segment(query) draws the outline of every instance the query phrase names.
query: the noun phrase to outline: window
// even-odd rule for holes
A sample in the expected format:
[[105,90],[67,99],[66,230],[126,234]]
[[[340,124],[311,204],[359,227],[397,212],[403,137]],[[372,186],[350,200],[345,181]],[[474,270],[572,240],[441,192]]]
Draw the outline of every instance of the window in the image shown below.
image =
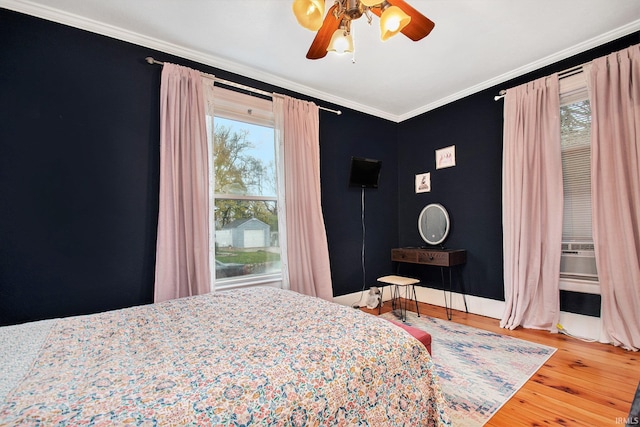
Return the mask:
[[593,242],[592,229],[591,186],[590,160],[591,158],[590,139],[591,112],[588,99],[561,106],[561,135],[563,178],[564,200],[563,241],[578,241]]
[[560,109],[561,131],[561,148],[563,175],[563,186],[564,196],[561,267],[561,278],[593,281],[597,281],[597,274],[592,229],[591,168],[591,112],[584,74],[580,71],[561,80],[561,105]]
[[213,101],[213,114],[207,116],[207,123],[212,155],[210,162],[210,182],[213,211],[210,216],[212,224],[211,249],[215,272],[215,289],[258,283],[281,281],[276,163],[277,155],[271,101],[215,87]]

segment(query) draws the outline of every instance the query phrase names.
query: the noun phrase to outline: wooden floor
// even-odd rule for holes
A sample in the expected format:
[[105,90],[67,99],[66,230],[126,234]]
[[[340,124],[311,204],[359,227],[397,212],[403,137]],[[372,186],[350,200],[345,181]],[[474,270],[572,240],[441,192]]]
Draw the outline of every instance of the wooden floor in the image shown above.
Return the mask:
[[[500,328],[499,320],[454,310],[452,318],[454,322],[554,347],[558,349],[538,371],[489,421],[486,426],[512,427],[517,426],[625,426],[633,398],[640,381],[640,354],[609,345],[598,343],[589,343],[561,334],[519,328],[513,331]],[[421,303],[419,307],[421,315],[446,319],[445,308]],[[378,309],[370,310],[362,307],[362,311],[378,315]],[[390,303],[386,302],[381,312],[391,311]]]

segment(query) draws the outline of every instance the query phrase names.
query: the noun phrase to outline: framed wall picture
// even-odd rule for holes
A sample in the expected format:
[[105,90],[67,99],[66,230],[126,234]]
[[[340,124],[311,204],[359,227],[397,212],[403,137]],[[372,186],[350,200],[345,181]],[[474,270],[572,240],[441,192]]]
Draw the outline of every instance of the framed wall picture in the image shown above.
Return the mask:
[[415,174],[415,192],[418,193],[430,192],[431,188],[430,173],[424,173],[420,174]]
[[436,163],[436,169],[440,169],[454,166],[456,165],[455,154],[455,145],[451,145],[453,146],[446,147],[435,151]]

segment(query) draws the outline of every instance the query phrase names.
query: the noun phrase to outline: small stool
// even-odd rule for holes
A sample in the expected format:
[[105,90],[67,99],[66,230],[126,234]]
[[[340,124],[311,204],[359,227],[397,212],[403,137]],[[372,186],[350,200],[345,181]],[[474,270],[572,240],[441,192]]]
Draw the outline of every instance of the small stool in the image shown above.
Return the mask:
[[[377,281],[383,284],[382,287],[381,303],[379,309],[379,313],[382,305],[382,296],[384,292],[384,285],[392,285],[394,286],[392,294],[392,309],[395,309],[396,299],[398,303],[400,311],[400,319],[404,322],[406,321],[407,301],[414,299],[416,306],[416,310],[418,317],[420,316],[417,299],[415,288],[415,284],[421,282],[417,279],[401,276],[393,275],[389,275],[378,278]],[[404,301],[404,307],[400,299],[401,294],[400,290],[403,286],[405,290]],[[413,297],[411,297],[411,290],[413,293]]]
[[431,335],[425,331],[393,320],[388,320],[388,321],[405,330],[415,338],[419,340],[425,347],[431,356],[432,352],[431,345],[432,339]]

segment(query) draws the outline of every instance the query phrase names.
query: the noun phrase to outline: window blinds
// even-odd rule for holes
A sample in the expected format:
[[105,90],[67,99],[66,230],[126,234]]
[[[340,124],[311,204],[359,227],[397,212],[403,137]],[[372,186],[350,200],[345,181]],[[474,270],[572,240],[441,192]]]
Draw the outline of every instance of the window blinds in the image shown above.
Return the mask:
[[586,78],[581,66],[571,70],[560,80],[561,126],[564,201],[563,234],[563,241],[593,241],[592,228],[591,183],[591,151],[590,147],[591,131],[591,112],[588,97]]

